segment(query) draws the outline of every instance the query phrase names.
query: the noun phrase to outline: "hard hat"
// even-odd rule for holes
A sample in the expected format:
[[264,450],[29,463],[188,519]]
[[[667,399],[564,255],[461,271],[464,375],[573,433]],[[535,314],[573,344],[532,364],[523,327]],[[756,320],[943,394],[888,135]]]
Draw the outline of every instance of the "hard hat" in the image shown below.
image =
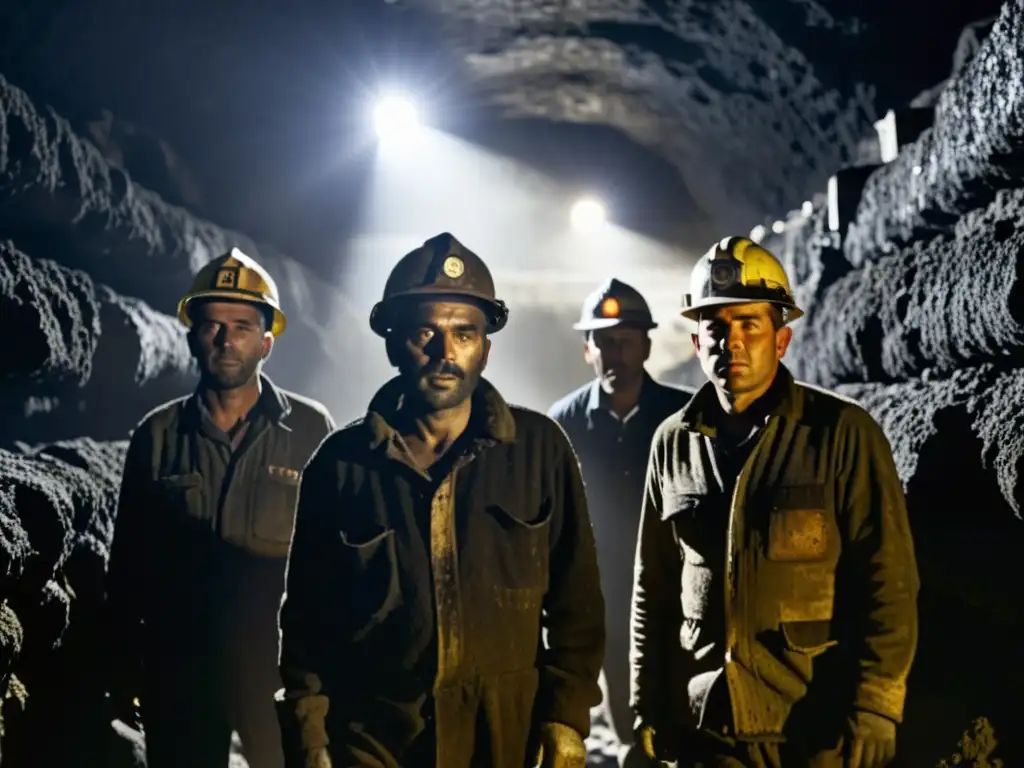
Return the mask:
[[648,330],[658,327],[652,317],[648,304],[640,293],[631,286],[614,278],[610,278],[600,285],[597,289],[587,296],[582,305],[580,320],[572,326],[575,330],[590,331],[624,325]]
[[700,311],[706,308],[734,304],[767,302],[782,308],[785,323],[789,323],[805,314],[797,306],[792,296],[788,278],[782,265],[774,255],[748,238],[735,236],[723,239],[704,254],[693,268],[690,280],[690,290],[684,297],[682,315],[691,320],[698,321]]
[[401,306],[401,300],[418,297],[448,298],[467,300],[480,304],[487,317],[487,333],[496,333],[504,327],[508,318],[508,310],[504,302],[496,299],[494,283],[490,272],[482,259],[463,245],[451,233],[443,233],[426,241],[423,245],[404,256],[393,269],[386,283],[382,299],[372,309],[370,319],[371,329],[380,336],[387,336],[396,324],[396,307]]
[[237,248],[232,248],[228,253],[210,261],[201,268],[195,277],[191,289],[178,303],[177,312],[179,320],[188,328],[192,323],[189,311],[190,303],[197,299],[223,299],[248,302],[268,307],[272,312],[272,320],[268,329],[273,336],[280,336],[286,329],[287,320],[280,308],[279,294],[275,283],[267,271],[253,259]]

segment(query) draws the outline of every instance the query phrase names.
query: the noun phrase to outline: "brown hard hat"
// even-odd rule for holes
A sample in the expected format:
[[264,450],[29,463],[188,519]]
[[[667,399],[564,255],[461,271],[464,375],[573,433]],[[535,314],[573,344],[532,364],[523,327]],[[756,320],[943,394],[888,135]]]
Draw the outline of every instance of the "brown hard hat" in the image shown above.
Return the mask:
[[614,327],[623,325],[648,330],[658,327],[652,317],[648,304],[641,294],[631,286],[612,277],[604,282],[584,300],[579,321],[573,325],[574,330],[588,331]]
[[393,269],[386,283],[382,299],[372,309],[369,326],[380,336],[388,336],[397,318],[396,309],[409,299],[420,297],[448,298],[454,300],[468,300],[481,306],[488,319],[487,333],[495,333],[504,327],[508,318],[508,309],[504,303],[496,298],[493,277],[482,259],[463,245],[451,234],[443,233],[426,241],[423,245],[404,256]]
[[249,302],[266,308],[272,315],[269,330],[274,337],[280,336],[286,328],[286,318],[281,310],[278,290],[274,281],[266,270],[252,258],[237,248],[232,248],[229,252],[206,263],[195,276],[190,290],[179,302],[177,309],[178,318],[187,327],[191,326],[189,307],[193,301],[201,299],[209,300],[218,299]]

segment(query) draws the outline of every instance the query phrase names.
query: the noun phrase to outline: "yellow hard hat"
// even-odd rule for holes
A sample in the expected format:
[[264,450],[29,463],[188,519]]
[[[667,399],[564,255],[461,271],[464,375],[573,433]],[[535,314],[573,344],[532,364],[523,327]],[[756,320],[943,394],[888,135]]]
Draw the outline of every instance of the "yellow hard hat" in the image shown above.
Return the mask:
[[734,236],[721,240],[702,256],[691,272],[690,290],[684,297],[682,315],[691,320],[698,321],[700,311],[705,308],[733,304],[768,302],[781,308],[786,324],[804,315],[793,299],[788,278],[782,265],[774,255],[748,238]]
[[237,248],[232,248],[230,252],[212,260],[203,266],[195,276],[191,289],[178,303],[177,312],[179,320],[187,327],[192,326],[188,308],[192,301],[198,299],[223,299],[247,302],[268,307],[273,312],[269,330],[274,337],[278,337],[285,331],[287,323],[285,316],[281,310],[277,286],[267,271],[253,259]]

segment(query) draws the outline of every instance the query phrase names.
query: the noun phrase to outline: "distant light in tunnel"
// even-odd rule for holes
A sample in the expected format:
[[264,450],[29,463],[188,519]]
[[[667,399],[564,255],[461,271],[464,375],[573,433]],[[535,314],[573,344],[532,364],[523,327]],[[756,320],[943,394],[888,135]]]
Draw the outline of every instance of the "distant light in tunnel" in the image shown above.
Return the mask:
[[808,200],[803,202],[801,210],[803,216],[808,217],[813,214],[814,208],[812,201]]
[[375,108],[373,117],[376,132],[379,138],[387,141],[400,140],[415,132],[420,123],[418,111],[414,103],[406,97],[394,95],[389,95],[380,99]]
[[592,197],[587,197],[579,200],[573,205],[570,215],[571,222],[574,228],[583,232],[594,232],[605,224],[607,215],[605,207],[601,201]]
[[772,229],[773,233],[778,234],[782,234],[785,230],[785,222],[781,220],[776,220],[772,225]]
[[766,234],[766,228],[762,225],[757,225],[751,230],[750,235],[750,239],[756,243],[760,243],[763,239]]

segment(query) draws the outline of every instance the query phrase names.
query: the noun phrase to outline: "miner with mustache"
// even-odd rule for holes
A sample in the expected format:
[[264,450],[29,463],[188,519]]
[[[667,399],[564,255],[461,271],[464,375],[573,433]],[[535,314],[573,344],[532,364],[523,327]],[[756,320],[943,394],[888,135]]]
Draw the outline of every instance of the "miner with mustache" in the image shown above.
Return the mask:
[[598,678],[604,651],[604,610],[593,536],[576,457],[561,427],[544,415],[508,404],[483,376],[493,336],[505,326],[508,314],[483,260],[445,232],[399,260],[369,321],[399,374],[376,393],[364,417],[332,435],[315,453],[303,476],[280,621],[282,690],[280,709],[291,765],[307,768],[463,768],[584,767],[590,707],[600,701]]
[[203,266],[178,308],[178,317],[188,329],[188,343],[201,375],[196,392],[161,406],[145,417],[132,435],[125,464],[107,580],[107,594],[114,662],[111,692],[115,717],[144,726],[149,768],[223,768],[228,761],[232,731],[238,732],[250,768],[282,768],[284,760],[273,697],[279,686],[277,621],[301,469],[335,424],[323,405],[276,387],[261,370],[286,325],[274,281],[261,265],[236,248]]
[[909,673],[916,648],[918,574],[903,491],[885,435],[870,415],[853,401],[795,381],[781,361],[793,336],[789,324],[803,314],[795,303],[784,268],[772,254],[747,238],[731,237],[713,246],[694,266],[682,314],[698,325],[692,339],[708,383],[656,432],[650,457],[636,559],[632,632],[632,701],[639,741],[651,757],[678,761],[680,766],[730,766],[734,768],[881,768],[894,757]]

